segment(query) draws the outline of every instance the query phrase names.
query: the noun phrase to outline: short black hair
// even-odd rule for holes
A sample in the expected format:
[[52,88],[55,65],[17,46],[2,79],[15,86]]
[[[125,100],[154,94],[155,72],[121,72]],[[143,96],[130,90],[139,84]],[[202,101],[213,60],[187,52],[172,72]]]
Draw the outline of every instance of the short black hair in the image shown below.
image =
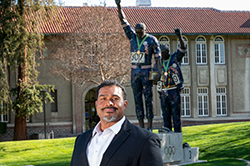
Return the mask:
[[165,44],[164,44],[160,46],[161,51],[162,50],[169,51],[169,47]]
[[117,80],[111,79],[107,80],[105,80],[97,87],[96,94],[96,95],[98,99],[99,91],[102,87],[111,86],[117,86],[121,88],[123,93],[123,97],[125,101],[126,99],[127,93],[124,87],[123,85],[122,87],[122,83],[121,85]]
[[137,25],[136,23],[135,29],[144,29],[142,30],[146,31],[146,25],[143,23],[138,23]]

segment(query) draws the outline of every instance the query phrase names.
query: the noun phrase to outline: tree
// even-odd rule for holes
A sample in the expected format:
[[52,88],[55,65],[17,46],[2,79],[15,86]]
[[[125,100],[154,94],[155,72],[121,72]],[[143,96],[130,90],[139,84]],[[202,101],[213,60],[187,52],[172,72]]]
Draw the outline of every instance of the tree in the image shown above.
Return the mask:
[[51,69],[52,73],[61,75],[66,79],[83,84],[87,82],[92,82],[98,84],[106,79],[116,79],[123,83],[128,82],[130,74],[130,53],[129,51],[130,47],[129,42],[126,37],[116,14],[104,6],[97,6],[93,7],[86,6],[67,11],[67,18],[68,32],[62,35],[50,37],[51,42],[56,44],[54,45],[56,52],[54,58],[58,60]]
[[[35,113],[36,112],[42,112],[42,102],[43,98],[41,91],[46,89],[49,91],[53,90],[53,86],[49,85],[40,85],[37,81],[38,72],[36,69],[37,64],[35,60],[36,56],[36,52],[44,48],[43,38],[40,21],[46,22],[47,21],[52,20],[54,8],[55,8],[53,0],[0,0],[0,77],[0,99],[7,108],[10,104],[15,112],[14,140],[27,140],[26,117]],[[18,76],[15,89],[11,89],[9,79],[12,70],[17,70]],[[45,95],[45,99],[49,99],[50,103],[52,99],[48,92]],[[16,96],[14,102],[12,102],[10,92]],[[0,113],[2,113],[7,109],[2,109]]]

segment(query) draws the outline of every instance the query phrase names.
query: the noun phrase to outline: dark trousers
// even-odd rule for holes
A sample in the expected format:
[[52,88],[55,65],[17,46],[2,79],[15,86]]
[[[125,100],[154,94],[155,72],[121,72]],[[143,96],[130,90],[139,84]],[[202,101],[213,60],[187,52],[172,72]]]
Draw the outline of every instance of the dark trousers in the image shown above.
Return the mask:
[[181,98],[179,90],[175,89],[171,90],[165,91],[163,91],[160,93],[161,105],[162,112],[164,123],[164,127],[166,127],[171,130],[172,130],[172,120],[170,119],[173,119],[174,128],[174,132],[182,132],[181,125]]
[[151,119],[154,117],[153,112],[153,93],[152,91],[153,85],[152,81],[149,80],[149,71],[151,71],[151,69],[144,69],[138,68],[136,69],[132,69],[131,74],[131,84],[133,91],[135,104],[136,106],[136,113],[137,119],[144,119],[144,116],[143,99],[142,95],[144,95],[145,100],[146,112],[146,118]]

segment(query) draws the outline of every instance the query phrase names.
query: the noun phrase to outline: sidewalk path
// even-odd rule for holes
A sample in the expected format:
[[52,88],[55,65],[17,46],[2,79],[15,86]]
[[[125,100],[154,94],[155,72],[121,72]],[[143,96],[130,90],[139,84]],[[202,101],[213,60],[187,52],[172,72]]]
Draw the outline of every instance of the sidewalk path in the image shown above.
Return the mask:
[[247,162],[247,166],[250,166],[250,161],[244,159],[238,158],[236,159],[241,160]]

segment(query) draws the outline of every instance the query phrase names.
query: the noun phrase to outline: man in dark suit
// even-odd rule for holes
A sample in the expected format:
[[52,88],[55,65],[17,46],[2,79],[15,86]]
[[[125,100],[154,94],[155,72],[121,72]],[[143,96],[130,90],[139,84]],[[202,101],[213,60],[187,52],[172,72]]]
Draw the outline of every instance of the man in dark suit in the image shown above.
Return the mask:
[[106,80],[98,86],[96,93],[97,95],[96,108],[100,121],[93,130],[91,129],[80,135],[76,138],[75,145],[71,161],[71,166],[162,166],[163,164],[160,148],[160,140],[158,136],[144,129],[130,123],[125,117],[125,113],[128,103],[126,99],[126,92],[124,87],[118,82],[114,80]]

